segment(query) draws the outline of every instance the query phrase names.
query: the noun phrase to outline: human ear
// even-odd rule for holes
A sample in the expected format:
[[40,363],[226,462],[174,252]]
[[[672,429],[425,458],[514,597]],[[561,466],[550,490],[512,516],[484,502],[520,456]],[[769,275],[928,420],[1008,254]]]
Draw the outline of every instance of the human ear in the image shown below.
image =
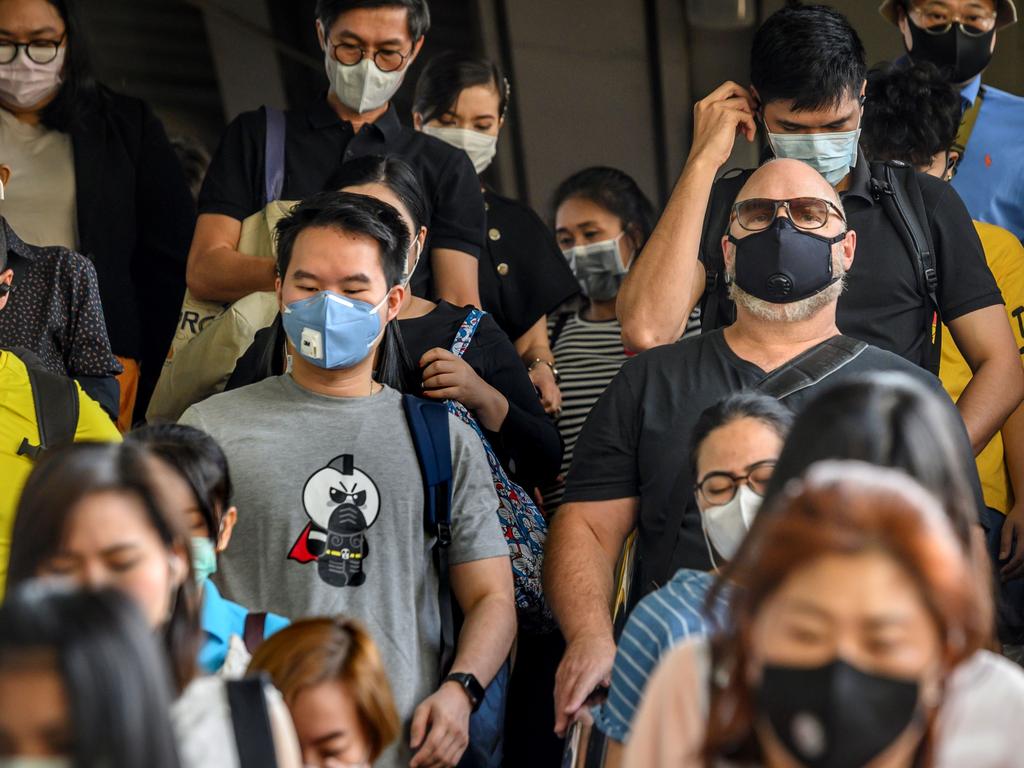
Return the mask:
[[230,506],[222,517],[221,528],[216,541],[216,551],[220,553],[226,550],[229,545],[234,528],[237,522],[237,508],[234,506]]

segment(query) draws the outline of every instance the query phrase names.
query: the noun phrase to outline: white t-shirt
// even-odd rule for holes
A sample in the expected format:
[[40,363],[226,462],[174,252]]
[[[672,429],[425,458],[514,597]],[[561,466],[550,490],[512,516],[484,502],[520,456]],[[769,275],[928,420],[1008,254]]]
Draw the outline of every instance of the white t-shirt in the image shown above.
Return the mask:
[[12,113],[0,107],[0,163],[11,167],[11,176],[5,191],[5,199],[0,202],[0,212],[24,242],[41,246],[62,246],[78,251],[76,178],[71,135],[42,126],[20,122]]

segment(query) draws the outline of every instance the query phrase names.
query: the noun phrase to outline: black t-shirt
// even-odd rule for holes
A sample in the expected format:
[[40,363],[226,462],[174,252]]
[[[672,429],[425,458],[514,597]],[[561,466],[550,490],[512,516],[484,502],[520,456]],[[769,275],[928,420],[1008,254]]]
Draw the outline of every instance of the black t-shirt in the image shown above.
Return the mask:
[[[872,196],[870,164],[861,152],[851,175],[849,189],[841,194],[849,226],[858,234],[854,262],[847,276],[847,288],[839,300],[837,323],[843,333],[899,355],[920,366],[928,365],[930,342],[926,329],[926,295],[919,285],[916,255],[908,252],[900,233],[881,203]],[[941,320],[947,323],[973,311],[1002,303],[1002,297],[987,265],[982,247],[969,213],[951,184],[918,172],[919,183],[933,243],[939,283],[937,293]],[[713,192],[715,204],[732,204],[733,200],[717,200]],[[700,258],[705,259],[707,249],[702,245]],[[715,234],[713,247],[718,248],[719,235]]]
[[[463,358],[481,378],[504,395],[509,402],[509,412],[498,434],[484,431],[503,464],[528,491],[556,476],[560,469],[563,446],[557,427],[544,411],[531,381],[511,342],[492,317],[484,315]],[[398,322],[406,349],[416,366],[427,351],[438,347],[450,351],[455,335],[471,308],[462,308],[441,301],[435,310],[421,317],[405,319]]]
[[[694,480],[688,463],[692,430],[703,411],[731,393],[753,389],[769,374],[733,353],[720,329],[648,351],[626,362],[591,412],[577,442],[563,502],[598,501],[639,497],[639,586],[644,594],[665,583],[680,568],[709,569],[710,563],[694,496]],[[794,410],[827,387],[859,374],[880,370],[904,372],[925,383],[954,408],[935,376],[893,354],[870,346],[857,357],[818,384],[791,395],[785,402]]]
[[487,209],[487,237],[485,253],[480,262],[479,287],[482,304],[512,340],[518,339],[543,316],[551,312],[579,292],[579,286],[551,231],[530,207],[486,189],[485,202]]
[[[339,168],[346,160],[369,155],[396,155],[408,162],[420,177],[430,208],[428,255],[430,247],[458,250],[479,258],[484,244],[485,212],[478,178],[465,152],[400,124],[394,104],[374,123],[364,125],[356,135],[350,123],[340,120],[324,97],[306,108],[286,111],[285,170],[281,200],[300,200],[318,192],[336,188]],[[206,175],[198,203],[199,212],[226,215],[241,221],[264,207],[266,113],[261,109],[240,114],[227,128]],[[425,259],[413,275],[413,291],[420,296],[433,296],[429,257]]]

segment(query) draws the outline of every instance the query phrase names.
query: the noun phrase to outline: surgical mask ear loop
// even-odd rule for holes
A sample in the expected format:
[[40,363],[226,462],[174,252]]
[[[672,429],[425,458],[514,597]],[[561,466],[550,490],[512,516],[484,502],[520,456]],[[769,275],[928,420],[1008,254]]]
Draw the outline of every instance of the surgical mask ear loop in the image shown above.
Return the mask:
[[0,179],[0,201],[5,201],[5,186],[1,177]]
[[713,569],[716,573],[720,570],[714,554],[713,550],[707,530],[705,514],[703,510],[700,510],[700,504],[699,499],[697,501],[701,519],[702,532],[705,543]]
[[417,235],[414,242],[416,249],[416,255],[412,267],[404,277],[400,283],[404,286],[408,286],[417,268],[422,255],[423,246],[418,236]]

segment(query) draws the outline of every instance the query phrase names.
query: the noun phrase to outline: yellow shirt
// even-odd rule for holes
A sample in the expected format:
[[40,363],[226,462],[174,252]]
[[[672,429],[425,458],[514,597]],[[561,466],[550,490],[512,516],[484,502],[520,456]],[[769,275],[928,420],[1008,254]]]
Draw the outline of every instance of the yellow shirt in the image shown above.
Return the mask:
[[[975,226],[982,243],[989,267],[1002,293],[1012,330],[1019,350],[1024,354],[1024,246],[1011,232],[1000,227],[976,221]],[[1013,496],[1005,463],[1002,437],[998,432],[983,451],[977,456],[976,461],[986,504],[990,507],[1006,514],[1013,504]],[[956,346],[947,328],[943,326],[942,351],[940,369],[940,378],[945,389],[954,401],[958,399],[971,379],[972,372]]]
[[[25,364],[12,353],[0,349],[0,598],[4,590],[15,511],[21,491],[34,465],[28,457],[18,455],[18,449],[25,437],[34,445],[40,444],[31,386]],[[121,442],[120,434],[107,414],[77,386],[80,404],[80,412],[75,437],[76,441]]]

